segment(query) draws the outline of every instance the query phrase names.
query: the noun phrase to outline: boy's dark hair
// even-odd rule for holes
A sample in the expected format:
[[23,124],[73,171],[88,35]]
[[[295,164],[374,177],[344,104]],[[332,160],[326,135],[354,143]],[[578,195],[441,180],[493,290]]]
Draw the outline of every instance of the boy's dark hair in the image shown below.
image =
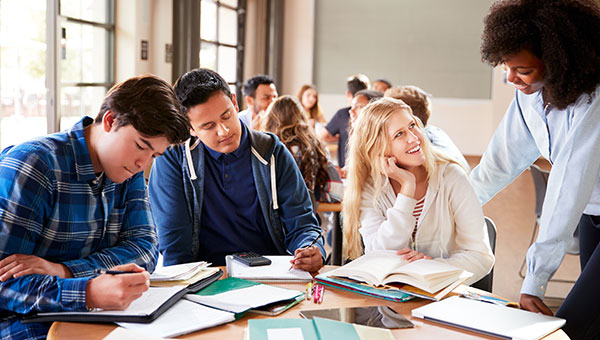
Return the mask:
[[[360,79],[361,77],[357,75],[353,76],[347,80],[347,88],[353,98],[356,93],[357,92],[361,90],[368,89],[369,85],[365,80]],[[365,79],[368,81],[368,78]]]
[[274,80],[267,75],[256,75],[247,80],[244,84],[242,90],[244,96],[249,96],[255,99],[256,90],[259,85],[267,85],[274,84]]
[[371,90],[365,89],[367,90],[361,90],[355,93],[353,97],[356,97],[360,95],[364,96],[369,102],[383,97],[384,95],[383,93],[379,91]]
[[219,91],[224,93],[229,98],[231,98],[231,92],[228,84],[218,73],[212,70],[204,68],[199,68],[187,72],[180,77],[176,82],[174,86],[175,91],[183,112],[187,112],[188,109],[199,104],[202,104],[208,101],[211,96]]
[[484,30],[482,36],[481,54],[482,60],[494,66],[503,63],[505,57],[527,49],[544,63],[544,88],[549,101],[558,108],[562,109],[574,102],[584,93],[592,93],[600,82],[600,10],[598,4],[591,0],[509,0],[496,2],[484,20]]
[[189,138],[191,125],[188,116],[181,112],[180,107],[172,87],[164,80],[153,75],[148,74],[130,78],[113,86],[104,97],[99,113],[95,119],[95,123],[101,123],[105,113],[110,110],[117,120],[117,128],[131,124],[140,134],[149,137],[165,136],[171,144],[181,143]]

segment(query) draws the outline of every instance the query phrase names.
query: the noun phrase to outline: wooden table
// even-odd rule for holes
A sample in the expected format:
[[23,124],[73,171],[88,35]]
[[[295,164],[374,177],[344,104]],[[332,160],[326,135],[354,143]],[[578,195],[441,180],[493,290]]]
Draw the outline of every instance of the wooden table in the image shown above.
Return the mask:
[[[415,299],[407,302],[397,303],[354,293],[339,289],[326,287],[323,303],[319,304],[304,300],[300,304],[281,314],[276,318],[300,318],[299,311],[309,309],[320,309],[342,307],[359,307],[381,305],[389,306],[415,324],[415,328],[407,329],[395,329],[391,331],[395,338],[404,340],[417,339],[467,340],[472,339],[499,339],[478,333],[451,327],[411,317],[411,310],[424,305],[432,301],[421,299]],[[48,334],[48,340],[78,340],[82,339],[97,340],[103,339],[107,335],[117,326],[113,324],[98,324],[84,323],[54,322]],[[263,319],[272,317],[262,315],[247,313],[240,320],[212,328],[195,332],[177,338],[186,339],[219,340],[244,339],[244,331],[247,327],[249,319]],[[544,338],[548,340],[556,340],[569,339],[561,329]],[[282,283],[275,285],[304,291],[307,284],[299,283]],[[331,265],[322,270],[323,272],[333,269]]]

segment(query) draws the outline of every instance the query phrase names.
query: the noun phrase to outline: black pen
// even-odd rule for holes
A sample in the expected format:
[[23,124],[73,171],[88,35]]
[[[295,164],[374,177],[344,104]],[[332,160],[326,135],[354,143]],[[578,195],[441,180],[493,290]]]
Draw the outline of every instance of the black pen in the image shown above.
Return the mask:
[[129,271],[111,270],[105,270],[97,269],[93,272],[96,274],[108,274],[112,275],[129,274],[133,274],[138,272]]
[[307,248],[309,248],[313,246],[322,236],[323,238],[323,232],[319,234],[319,236],[312,241]]
[[[326,231],[323,231],[306,247],[304,249],[312,247],[322,236],[323,238],[323,233]],[[293,263],[289,269],[290,271],[293,267]],[[293,260],[295,260],[297,258],[294,256]]]

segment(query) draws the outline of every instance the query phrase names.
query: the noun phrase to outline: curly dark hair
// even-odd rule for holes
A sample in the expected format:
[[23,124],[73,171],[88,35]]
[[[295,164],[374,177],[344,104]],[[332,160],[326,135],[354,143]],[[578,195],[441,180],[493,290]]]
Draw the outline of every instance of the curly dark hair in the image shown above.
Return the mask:
[[600,82],[600,10],[598,4],[592,0],[502,0],[493,4],[484,20],[484,30],[482,36],[481,54],[482,60],[494,66],[503,63],[505,57],[527,49],[544,63],[544,90],[548,100],[559,109],[563,109],[575,101],[584,93],[591,94]]
[[[269,107],[262,122],[262,129],[276,134],[294,156],[307,186],[313,192],[322,192],[327,182],[328,178],[327,168],[328,160],[324,147],[318,139],[308,123],[306,114],[299,100],[291,95],[285,95],[276,99]],[[296,153],[293,149],[294,146],[298,148]]]

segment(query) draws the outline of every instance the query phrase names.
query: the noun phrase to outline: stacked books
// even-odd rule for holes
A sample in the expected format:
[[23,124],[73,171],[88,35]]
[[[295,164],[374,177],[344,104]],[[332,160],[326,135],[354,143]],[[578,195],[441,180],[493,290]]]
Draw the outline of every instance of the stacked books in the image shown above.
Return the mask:
[[406,295],[421,297],[434,300],[440,300],[472,275],[472,274],[461,269],[440,261],[422,259],[410,263],[405,260],[394,251],[383,250],[371,252],[337,269],[317,276],[316,280],[324,284],[394,301],[403,301],[407,299]]

